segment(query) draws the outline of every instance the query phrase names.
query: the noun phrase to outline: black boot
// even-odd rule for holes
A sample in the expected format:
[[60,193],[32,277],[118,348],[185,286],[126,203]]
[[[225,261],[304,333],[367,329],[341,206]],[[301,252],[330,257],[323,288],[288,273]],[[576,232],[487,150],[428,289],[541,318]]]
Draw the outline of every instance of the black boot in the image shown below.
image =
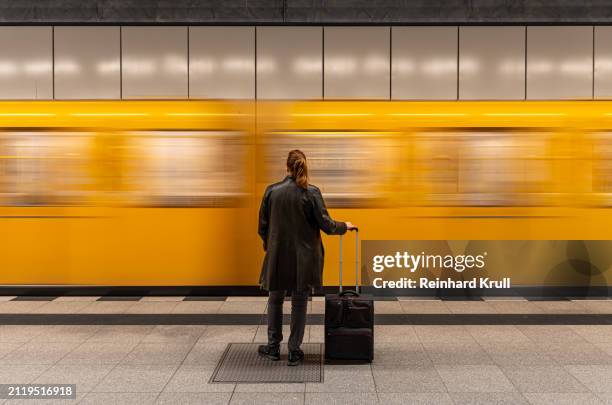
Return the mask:
[[300,349],[296,349],[298,350],[293,350],[289,351],[288,358],[288,366],[296,366],[303,362],[304,356],[304,352]]
[[276,361],[280,360],[280,348],[277,346],[264,345],[260,345],[258,348],[258,354],[263,357],[267,358],[271,360]]

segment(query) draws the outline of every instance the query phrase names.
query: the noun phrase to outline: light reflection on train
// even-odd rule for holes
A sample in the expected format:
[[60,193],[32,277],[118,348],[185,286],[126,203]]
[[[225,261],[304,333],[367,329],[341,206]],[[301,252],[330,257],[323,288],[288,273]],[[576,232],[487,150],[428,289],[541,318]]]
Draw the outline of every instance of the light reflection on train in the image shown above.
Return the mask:
[[[259,199],[265,186],[284,177],[286,151],[300,147],[308,156],[312,183],[319,185],[334,216],[361,225],[365,239],[610,239],[612,192],[612,104],[603,102],[487,102],[475,103],[308,102],[241,103],[160,101],[156,102],[86,102],[4,103],[0,135],[0,217],[2,246],[0,284],[171,285],[256,285],[262,251],[254,230]],[[334,239],[326,238],[326,284],[338,283],[333,264],[338,257]],[[531,274],[513,278],[513,284],[539,284],[544,275]],[[574,284],[583,282],[580,275],[561,275],[552,282]]]

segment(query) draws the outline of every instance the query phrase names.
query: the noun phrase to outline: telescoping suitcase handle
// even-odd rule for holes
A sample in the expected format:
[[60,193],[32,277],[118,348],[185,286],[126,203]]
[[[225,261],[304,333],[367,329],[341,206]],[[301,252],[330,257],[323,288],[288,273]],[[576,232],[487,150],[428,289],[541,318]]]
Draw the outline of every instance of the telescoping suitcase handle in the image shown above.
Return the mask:
[[340,295],[348,295],[352,293],[359,295],[359,233],[358,228],[354,228],[349,231],[355,231],[355,250],[356,254],[355,263],[355,273],[356,287],[355,291],[348,290],[343,292],[343,284],[342,286],[343,278],[343,237],[344,236],[340,235],[339,246],[339,253],[340,257],[339,262],[339,287]]

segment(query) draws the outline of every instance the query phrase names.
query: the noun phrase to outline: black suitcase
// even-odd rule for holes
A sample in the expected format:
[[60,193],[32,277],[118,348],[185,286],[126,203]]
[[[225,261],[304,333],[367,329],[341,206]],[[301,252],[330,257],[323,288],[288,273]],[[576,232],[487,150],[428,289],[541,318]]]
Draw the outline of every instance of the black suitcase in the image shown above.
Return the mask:
[[340,290],[338,294],[326,294],[325,299],[325,360],[331,360],[372,361],[374,348],[374,301],[372,295],[359,294],[359,243],[358,230],[355,228],[356,242],[356,290],[343,290],[342,283],[342,236],[340,236],[340,262],[339,266],[340,278]]

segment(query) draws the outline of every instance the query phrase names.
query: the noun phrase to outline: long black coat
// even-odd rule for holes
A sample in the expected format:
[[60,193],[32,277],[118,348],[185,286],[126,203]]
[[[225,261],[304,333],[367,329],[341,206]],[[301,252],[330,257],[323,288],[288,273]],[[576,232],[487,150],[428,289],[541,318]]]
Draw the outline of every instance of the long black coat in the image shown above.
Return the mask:
[[268,186],[264,194],[259,213],[259,227],[258,232],[262,239],[266,253],[260,277],[260,286],[268,291],[316,288],[321,286],[324,260],[324,250],[320,233],[320,229],[329,234],[344,234],[347,230],[345,222],[337,222],[330,218],[320,191],[316,186],[309,185],[307,190],[298,186],[292,176],[287,176],[283,181]]

